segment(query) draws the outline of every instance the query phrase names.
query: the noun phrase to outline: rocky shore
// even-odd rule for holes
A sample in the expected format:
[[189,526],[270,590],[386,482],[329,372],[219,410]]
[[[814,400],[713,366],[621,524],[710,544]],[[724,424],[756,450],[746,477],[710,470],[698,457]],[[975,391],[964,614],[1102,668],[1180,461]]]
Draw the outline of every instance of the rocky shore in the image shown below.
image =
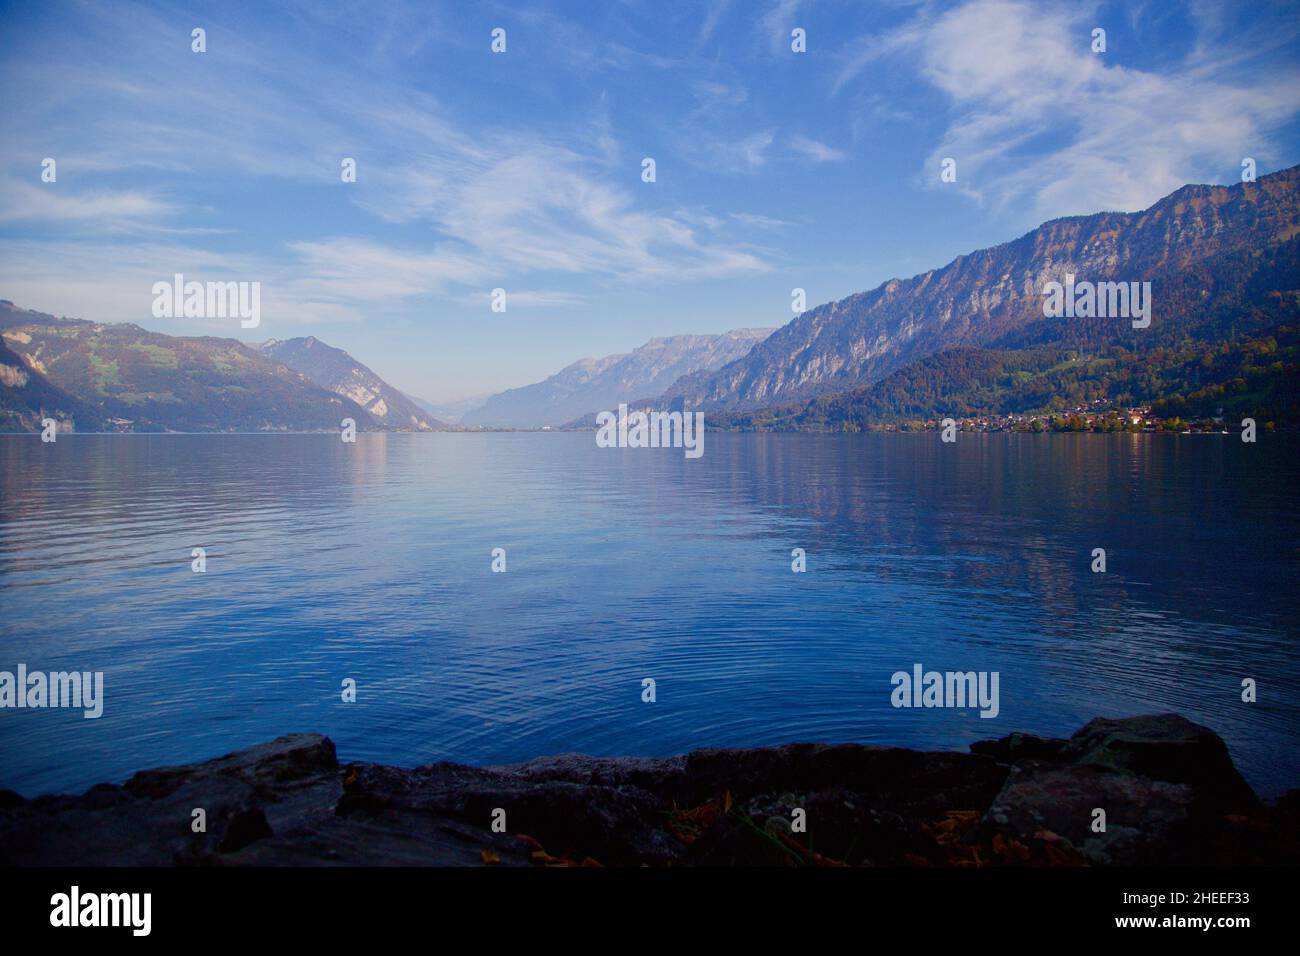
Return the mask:
[[[1280,864],[1300,861],[1300,791],[1292,791],[1271,806],[1261,801],[1238,773],[1220,737],[1176,714],[1090,722],[1066,741],[1019,734],[971,745],[969,754],[848,745],[798,744],[752,749],[707,749],[667,758],[547,757],[516,765],[478,768],[445,762],[407,769],[364,763],[340,764],[330,739],[314,734],[290,735],[206,762],[139,772],[122,786],[100,784],[80,796],[24,797],[0,790],[0,866],[344,865],[503,866],[966,865]],[[196,810],[202,809],[206,826],[195,833]],[[1105,813],[1105,831],[1096,830],[1098,809]]]

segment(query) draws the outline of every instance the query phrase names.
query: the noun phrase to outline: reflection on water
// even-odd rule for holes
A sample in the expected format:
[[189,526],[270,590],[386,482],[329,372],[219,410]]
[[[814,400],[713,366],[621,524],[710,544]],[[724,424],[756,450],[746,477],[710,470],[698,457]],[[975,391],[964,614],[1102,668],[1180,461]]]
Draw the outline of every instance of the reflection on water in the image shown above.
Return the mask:
[[[1175,710],[1218,730],[1251,783],[1268,795],[1298,784],[1298,527],[1293,498],[1300,466],[1295,436],[1263,436],[1256,446],[1218,436],[962,435],[954,447],[930,435],[709,435],[701,460],[672,449],[598,449],[590,434],[362,435],[350,446],[331,436],[62,436],[51,446],[32,436],[0,436],[0,669],[105,671],[105,716],[93,721],[71,710],[0,710],[0,784],[27,794],[78,789],[146,767],[209,757],[290,731],[316,730],[334,737],[342,757],[411,765],[441,759],[493,764],[557,752],[667,754],[705,745],[749,745],[813,739],[949,748],[1016,730],[1065,735],[1089,718]],[[890,675],[919,661],[928,669],[1001,672],[1000,716],[987,721],[971,710],[892,709]],[[1258,703],[1240,702],[1241,678],[1259,681]],[[190,549],[207,548],[207,574],[190,571]],[[507,549],[508,573],[490,573],[491,550]],[[1106,548],[1108,573],[1090,573],[1091,550]],[[793,547],[807,550],[808,573],[790,573]],[[358,703],[340,701],[341,680],[358,680]],[[641,703],[642,678],[657,680],[657,702]]]

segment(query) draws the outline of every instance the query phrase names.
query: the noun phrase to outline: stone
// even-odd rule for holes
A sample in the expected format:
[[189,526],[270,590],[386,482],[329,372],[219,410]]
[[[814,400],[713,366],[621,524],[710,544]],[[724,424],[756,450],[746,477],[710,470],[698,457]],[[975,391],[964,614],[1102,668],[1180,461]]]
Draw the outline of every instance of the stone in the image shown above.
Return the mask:
[[[332,741],[317,734],[294,734],[200,763],[141,771],[121,786],[101,784],[80,795],[24,796],[0,790],[0,866],[221,866],[484,866],[576,865],[673,866],[794,865],[1116,865],[1194,863],[1295,863],[1300,857],[1300,793],[1294,791],[1272,807],[1262,804],[1234,768],[1225,744],[1211,731],[1174,714],[1092,721],[1065,742],[1020,733],[972,744],[970,754],[848,744],[795,743],[763,748],[709,749],[663,758],[597,758],[569,753],[506,766],[474,767],[444,761],[405,769],[361,762],[340,765]],[[507,812],[507,833],[493,833],[489,826],[496,807]],[[1107,810],[1106,833],[1090,830],[1096,807]],[[191,831],[193,809],[205,810],[206,832]],[[804,810],[800,832],[789,826],[795,809]]]

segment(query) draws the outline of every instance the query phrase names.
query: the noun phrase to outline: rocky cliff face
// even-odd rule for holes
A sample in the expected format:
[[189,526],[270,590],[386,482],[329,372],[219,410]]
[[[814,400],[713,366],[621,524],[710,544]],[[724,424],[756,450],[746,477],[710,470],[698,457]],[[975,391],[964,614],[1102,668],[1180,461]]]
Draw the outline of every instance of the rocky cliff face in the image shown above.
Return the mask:
[[[410,769],[337,761],[334,744],[320,735],[296,734],[200,764],[139,772],[123,786],[99,785],[80,796],[48,796],[31,800],[0,790],[0,865],[708,865],[895,865],[1281,863],[1300,861],[1300,793],[1293,791],[1275,806],[1263,806],[1234,768],[1226,747],[1213,732],[1175,715],[1092,721],[1067,741],[1020,734],[972,745],[970,753],[927,753],[895,748],[809,744],[738,750],[703,750],[668,758],[595,758],[567,755],[489,769],[442,763]],[[206,811],[206,832],[194,833],[194,809]],[[1106,831],[1093,830],[1094,808],[1106,811]],[[505,832],[492,832],[496,810],[505,811]],[[802,809],[806,832],[792,825]]]
[[261,354],[302,374],[314,383],[361,406],[377,421],[388,426],[410,430],[429,431],[446,426],[345,351],[328,345],[312,336],[282,340],[270,340],[257,346]]
[[464,416],[463,425],[495,427],[533,427],[559,425],[591,412],[615,408],[622,401],[654,398],[687,373],[719,368],[744,355],[771,333],[772,329],[739,329],[716,335],[681,335],[654,339],[630,353],[581,359],[542,382],[500,393]]
[[[1100,340],[1139,349],[1157,338],[1146,333],[1174,327],[1182,320],[1184,301],[1161,297],[1160,281],[1219,255],[1267,248],[1300,234],[1300,166],[1246,184],[1184,187],[1140,213],[1102,213],[1051,221],[1014,241],[957,258],[947,266],[816,307],[781,328],[743,357],[714,371],[697,372],[677,382],[661,397],[689,408],[747,410],[866,386],[920,358],[958,346],[1046,345]],[[1062,280],[1067,272],[1087,281],[1153,281],[1152,328],[1138,331],[1125,319],[1044,319],[1042,290],[1046,282]]]

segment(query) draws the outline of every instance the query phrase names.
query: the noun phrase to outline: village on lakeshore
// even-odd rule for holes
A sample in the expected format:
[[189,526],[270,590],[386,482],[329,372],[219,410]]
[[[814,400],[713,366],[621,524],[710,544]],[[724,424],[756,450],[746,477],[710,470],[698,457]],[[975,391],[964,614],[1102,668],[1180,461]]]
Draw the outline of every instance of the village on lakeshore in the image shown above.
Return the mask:
[[[1055,412],[994,414],[963,417],[951,416],[960,431],[993,432],[1072,432],[1133,433],[1170,432],[1186,434],[1228,434],[1240,429],[1242,423],[1227,421],[1220,408],[1214,417],[1161,417],[1154,414],[1149,406],[1121,408],[1103,399]],[[874,431],[910,431],[943,429],[943,418],[890,423],[870,427]],[[1273,422],[1260,422],[1260,428],[1273,430]]]

